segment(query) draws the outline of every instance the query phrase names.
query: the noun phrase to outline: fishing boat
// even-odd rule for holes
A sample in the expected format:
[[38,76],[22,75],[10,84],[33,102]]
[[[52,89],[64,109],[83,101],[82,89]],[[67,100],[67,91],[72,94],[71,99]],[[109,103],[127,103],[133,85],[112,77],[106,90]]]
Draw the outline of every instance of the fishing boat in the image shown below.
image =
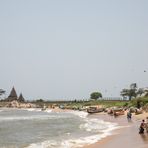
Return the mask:
[[113,114],[115,116],[124,115],[124,111],[122,110],[120,111],[114,111]]
[[103,112],[105,110],[103,108],[91,107],[90,106],[87,110],[88,113],[93,114],[91,113],[96,113]]
[[122,115],[124,115],[124,111],[123,108],[111,108],[107,110],[107,113],[111,115],[117,116]]

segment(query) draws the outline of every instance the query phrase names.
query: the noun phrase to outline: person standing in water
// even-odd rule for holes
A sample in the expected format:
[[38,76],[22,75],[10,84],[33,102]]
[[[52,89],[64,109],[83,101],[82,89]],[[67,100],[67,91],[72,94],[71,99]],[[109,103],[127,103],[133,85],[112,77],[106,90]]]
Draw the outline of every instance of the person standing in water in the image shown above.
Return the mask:
[[130,121],[131,121],[132,115],[131,111],[128,111],[127,114],[127,120]]

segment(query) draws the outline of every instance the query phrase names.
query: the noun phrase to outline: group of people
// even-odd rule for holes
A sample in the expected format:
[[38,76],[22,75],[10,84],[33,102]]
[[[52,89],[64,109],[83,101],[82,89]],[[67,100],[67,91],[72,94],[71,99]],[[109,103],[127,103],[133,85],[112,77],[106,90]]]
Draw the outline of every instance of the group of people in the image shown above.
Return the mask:
[[[148,118],[147,116],[146,120],[147,121],[143,120],[142,121],[139,128],[139,134],[143,134],[146,129],[147,134],[148,132]],[[131,111],[128,111],[127,114],[127,120],[130,122],[132,118],[132,114]]]
[[146,129],[147,134],[148,132],[148,116],[146,119],[146,123],[145,120],[142,120],[142,121],[139,128],[139,134],[143,134]]

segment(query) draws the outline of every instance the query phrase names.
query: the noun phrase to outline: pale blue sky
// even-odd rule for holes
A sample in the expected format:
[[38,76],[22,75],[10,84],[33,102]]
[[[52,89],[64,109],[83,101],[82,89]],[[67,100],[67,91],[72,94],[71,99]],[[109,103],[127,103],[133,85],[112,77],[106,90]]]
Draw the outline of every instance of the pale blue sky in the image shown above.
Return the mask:
[[[119,96],[122,88],[128,87],[131,83],[136,82],[139,87],[148,87],[148,2],[147,0],[12,0],[0,0],[0,65],[1,69],[0,74],[0,87],[6,90],[8,95],[11,88],[14,85],[18,93],[22,92],[27,99],[36,99],[40,98],[47,99],[58,99],[89,98],[90,93],[94,91],[98,91],[102,92],[103,96]],[[144,70],[147,70],[146,74]]]

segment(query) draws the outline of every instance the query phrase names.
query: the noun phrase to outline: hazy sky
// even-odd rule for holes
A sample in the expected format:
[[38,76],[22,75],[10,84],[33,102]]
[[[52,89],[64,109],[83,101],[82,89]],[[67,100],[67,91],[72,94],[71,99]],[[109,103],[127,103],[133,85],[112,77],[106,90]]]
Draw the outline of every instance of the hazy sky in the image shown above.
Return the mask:
[[[36,99],[40,98],[47,99],[58,99],[89,98],[90,93],[94,91],[98,91],[102,92],[103,96],[120,96],[120,92],[122,88],[128,87],[131,83],[136,82],[139,87],[148,87],[148,0],[0,0],[0,83],[0,87],[6,90],[8,95],[12,87],[15,86],[17,93],[22,92],[26,99]],[[143,71],[147,69],[147,73]]]

